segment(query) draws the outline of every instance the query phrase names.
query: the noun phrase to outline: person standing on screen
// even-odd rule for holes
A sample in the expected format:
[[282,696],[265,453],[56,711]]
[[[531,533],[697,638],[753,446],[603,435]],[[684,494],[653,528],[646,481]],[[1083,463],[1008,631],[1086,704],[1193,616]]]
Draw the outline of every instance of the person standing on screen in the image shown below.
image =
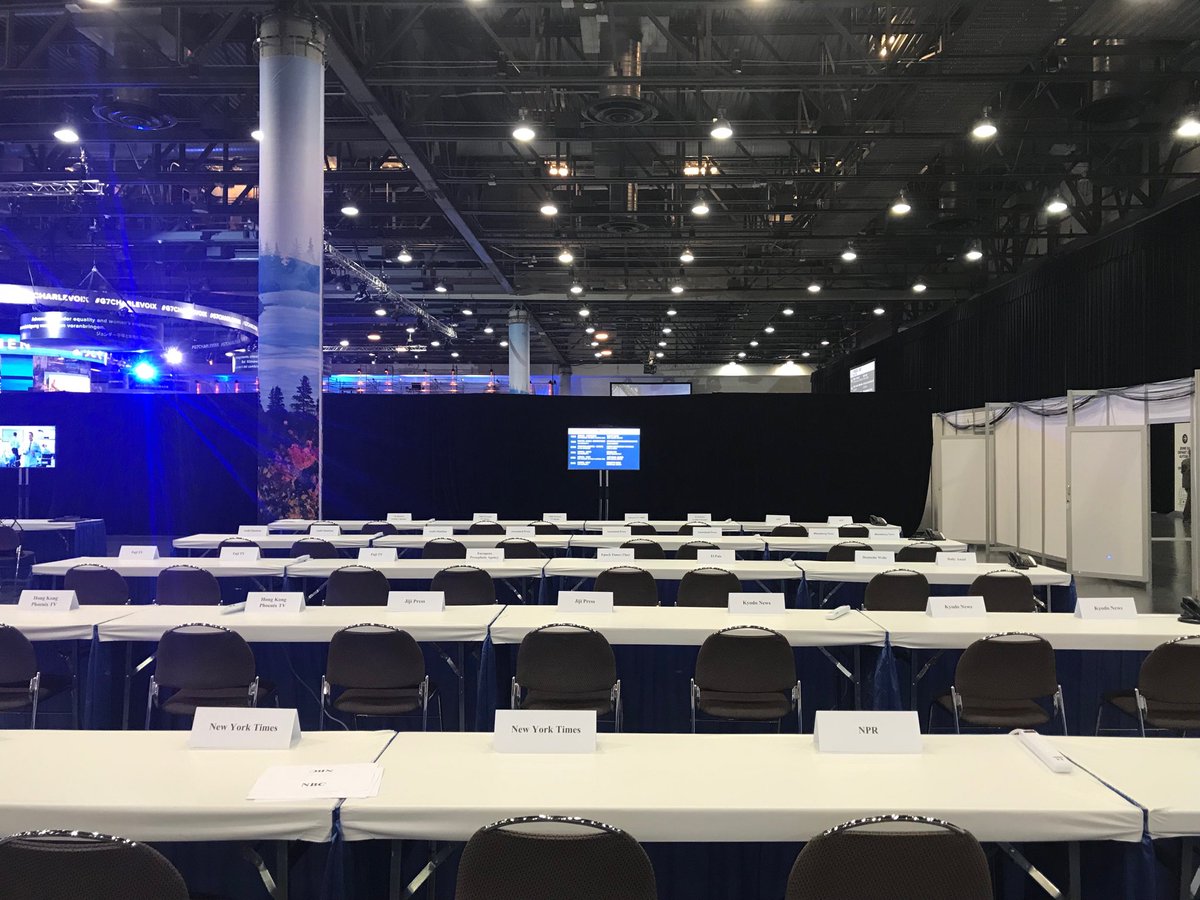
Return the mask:
[[25,467],[38,467],[41,465],[42,449],[31,430],[28,434],[28,439],[27,446],[21,463]]

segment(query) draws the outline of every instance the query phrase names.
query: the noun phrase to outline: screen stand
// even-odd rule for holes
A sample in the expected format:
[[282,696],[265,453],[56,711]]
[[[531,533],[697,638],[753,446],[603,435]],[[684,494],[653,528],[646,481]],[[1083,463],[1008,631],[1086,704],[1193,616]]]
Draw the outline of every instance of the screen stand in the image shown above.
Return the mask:
[[609,498],[609,470],[598,470],[599,483],[598,519],[606,522],[609,518],[610,505]]
[[29,512],[29,497],[30,489],[29,474],[31,470],[27,468],[18,468],[17,491],[17,518],[26,519],[30,517]]

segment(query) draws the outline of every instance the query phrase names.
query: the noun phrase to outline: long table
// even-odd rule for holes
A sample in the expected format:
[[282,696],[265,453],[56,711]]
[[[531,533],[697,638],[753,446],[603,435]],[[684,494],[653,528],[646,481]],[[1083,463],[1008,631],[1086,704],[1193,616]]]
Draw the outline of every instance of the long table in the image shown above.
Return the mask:
[[[824,560],[805,560],[796,562],[806,571],[809,581],[857,583],[869,582],[876,575],[891,569],[901,568],[913,570],[925,575],[931,585],[968,585],[981,575],[999,571],[1017,571],[1001,564],[981,562],[946,564],[908,562],[900,563],[880,563],[840,562]],[[1065,571],[1039,565],[1032,568],[1019,571],[1028,577],[1034,586],[1065,586],[1071,583],[1072,575]]]
[[623,536],[588,533],[571,536],[569,548],[594,550],[602,548],[618,548],[630,540],[651,540],[658,544],[665,552],[676,552],[684,544],[698,542],[713,544],[718,548],[761,555],[766,550],[766,545],[762,537],[737,534],[724,534],[720,537],[712,537],[708,538],[676,534]]
[[76,555],[98,555],[107,552],[106,522],[102,519],[96,518],[64,519],[42,518],[0,519],[0,524],[15,525],[22,533],[22,548],[34,551],[35,558],[45,561]]
[[[297,541],[309,539],[309,535],[301,533],[272,534],[265,536],[245,537],[234,534],[203,533],[176,538],[171,545],[178,550],[217,550],[223,541],[234,539],[251,540],[263,550],[290,550]],[[339,536],[316,539],[327,541],[339,549],[354,549],[370,547],[376,538],[375,534],[348,534]]]
[[219,578],[252,578],[283,577],[288,559],[261,559],[253,561],[234,561],[215,558],[175,557],[161,557],[157,559],[135,559],[115,557],[76,557],[57,561],[35,564],[32,570],[34,575],[49,577],[62,577],[72,568],[82,565],[100,565],[113,569],[124,577],[155,578],[163,569],[173,566],[188,566],[204,569]]
[[[803,537],[775,537],[767,535],[762,538],[769,552],[790,553],[827,553],[833,546],[850,541],[861,541],[867,543],[875,551],[894,552],[916,544],[934,544],[939,551],[956,552],[964,552],[968,548],[965,543],[953,540],[933,541],[927,542],[901,538],[825,538]],[[901,562],[897,565],[907,565]]]
[[[494,578],[504,579],[541,577],[545,560],[511,559],[497,560],[449,559],[429,559],[403,558],[394,562],[378,563],[369,563],[370,567],[379,570],[390,580],[414,579],[419,580],[430,580],[439,572],[450,567],[466,565],[482,569]],[[337,569],[353,564],[352,560],[310,559],[287,564],[286,571],[287,577],[327,578]]]
[[[524,540],[534,543],[540,550],[567,550],[574,538],[567,534],[544,534],[515,536],[456,533],[451,539],[468,548],[495,548],[504,540]],[[419,549],[435,538],[421,534],[407,535],[388,535],[376,538],[373,546],[408,550]]]
[[696,569],[717,567],[731,572],[744,581],[783,580],[801,580],[805,573],[790,560],[737,560],[727,563],[705,563],[694,560],[662,559],[644,559],[626,563],[578,557],[552,559],[546,562],[544,569],[545,578],[555,577],[585,579],[594,578],[607,569],[621,565],[632,565],[647,571],[657,580],[680,580],[688,572]]
[[97,626],[130,615],[134,608],[130,606],[89,605],[70,610],[51,612],[23,609],[14,604],[0,606],[0,623],[17,628],[31,641],[90,641]]

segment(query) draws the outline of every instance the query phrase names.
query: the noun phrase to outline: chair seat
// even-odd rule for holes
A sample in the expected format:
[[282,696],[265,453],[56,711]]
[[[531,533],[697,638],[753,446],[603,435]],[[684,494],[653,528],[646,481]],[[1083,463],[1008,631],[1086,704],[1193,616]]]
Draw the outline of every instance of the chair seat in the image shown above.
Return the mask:
[[[31,701],[28,682],[17,684],[6,684],[0,685],[0,711],[9,711],[22,709],[31,706]],[[38,696],[39,702],[70,688],[72,684],[70,677],[50,675],[43,673],[39,685]]]
[[348,688],[333,699],[332,706],[336,711],[357,715],[385,716],[402,715],[419,709],[421,705],[419,690],[415,686],[406,688]]
[[528,689],[519,707],[529,710],[592,710],[603,716],[612,712],[611,692],[607,690],[574,693],[568,692],[553,692]]
[[[1152,727],[1179,731],[1200,729],[1200,705],[1146,699],[1147,709],[1144,722]],[[1137,719],[1136,699],[1133,689],[1106,693],[1104,697],[1105,701],[1131,717]]]
[[[1033,700],[995,700],[979,701],[964,697],[962,709],[959,714],[960,721],[973,725],[985,727],[1016,728],[1031,728],[1048,723],[1051,717],[1043,707]],[[936,702],[949,712],[953,713],[954,707],[952,696],[947,692],[937,698]]]
[[[193,689],[182,689],[177,691],[161,703],[161,709],[168,714],[177,715],[193,715],[198,707],[245,707],[249,705],[248,685],[225,688]],[[274,685],[260,678],[257,703],[261,706],[274,695]]]
[[699,695],[698,707],[704,714],[720,718],[755,721],[773,721],[784,717],[791,711],[791,699],[789,694],[774,692],[759,693],[749,692],[727,692],[702,689]]

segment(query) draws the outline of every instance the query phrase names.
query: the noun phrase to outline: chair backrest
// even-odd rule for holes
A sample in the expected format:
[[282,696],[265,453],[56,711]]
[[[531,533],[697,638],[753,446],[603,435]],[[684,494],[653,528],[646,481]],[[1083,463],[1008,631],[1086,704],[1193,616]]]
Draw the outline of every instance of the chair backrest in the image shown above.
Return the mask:
[[656,900],[657,890],[652,866],[642,847],[624,831],[597,822],[563,817],[542,816],[503,820],[478,830],[464,847],[459,865],[455,900],[494,900],[519,897],[524,900]]
[[159,685],[170,688],[211,689],[249,686],[256,676],[256,667],[252,650],[239,634],[220,626],[198,623],[178,626],[165,632],[158,642],[154,678]]
[[712,527],[711,522],[695,521],[690,521],[681,526],[678,532],[681,535],[692,535],[696,528],[703,528]]
[[964,650],[957,664],[953,686],[963,696],[973,700],[996,701],[1030,700],[1054,695],[1057,689],[1057,680],[1054,651],[1049,642],[1037,635],[1017,632],[1008,632],[990,635],[975,641]]
[[14,519],[0,523],[0,554],[12,554],[23,545],[23,529]]
[[377,569],[360,565],[348,565],[335,570],[331,573],[326,586],[324,602],[325,606],[386,606],[390,587],[387,577]]
[[69,569],[64,577],[64,589],[75,591],[79,605],[122,604],[130,603],[130,590],[127,582],[118,572],[106,566],[95,564],[80,564]]
[[10,625],[0,623],[0,685],[26,685],[39,670],[33,645],[19,629]]
[[521,538],[508,538],[498,543],[497,547],[503,549],[505,559],[542,559],[546,558],[535,542]]
[[797,680],[794,653],[786,638],[777,632],[760,626],[736,626],[713,633],[702,644],[696,661],[695,682],[701,689],[725,692],[762,693],[789,691],[794,688]]
[[537,535],[545,534],[550,535],[561,533],[561,529],[554,523],[540,520],[531,523],[534,528],[534,533]]
[[375,534],[394,535],[399,533],[399,529],[393,524],[384,520],[369,521],[365,523],[362,529],[362,533],[367,534]]
[[658,588],[654,578],[648,571],[634,566],[616,566],[603,571],[594,579],[593,590],[603,592],[613,592],[615,606],[659,606]]
[[156,580],[155,602],[160,605],[219,605],[221,601],[221,587],[215,575],[210,571],[189,565],[174,565],[161,570]]
[[580,625],[563,623],[543,626],[527,634],[519,646],[515,673],[517,682],[527,689],[553,692],[557,694],[586,693],[610,690],[616,681],[616,665],[614,653],[607,639],[598,632]]
[[423,545],[421,555],[423,559],[466,559],[466,548],[464,544],[451,538],[435,538],[428,541]]
[[786,523],[775,526],[771,531],[769,535],[777,537],[808,537],[808,529],[803,525],[795,523]]
[[827,561],[847,562],[854,562],[856,551],[865,550],[869,551],[873,548],[870,545],[860,541],[844,541],[833,546],[827,551],[826,558]]
[[430,590],[444,592],[446,606],[467,605],[489,605],[497,602],[495,585],[490,575],[482,569],[472,566],[460,565],[446,568],[436,573],[431,581]]
[[992,900],[993,895],[987,859],[977,840],[968,832],[940,820],[903,816],[881,816],[844,823],[810,840],[801,851],[789,875],[785,900],[878,900],[885,897],[891,900]]
[[635,559],[664,559],[665,555],[662,546],[655,541],[645,538],[632,538],[619,545],[623,549],[633,549]]
[[231,536],[221,540],[218,545],[217,549],[219,550],[225,547],[260,547],[255,541],[249,538],[238,536]]
[[657,534],[657,529],[651,524],[647,522],[633,522],[628,525],[631,535],[652,535]]
[[861,538],[868,537],[870,533],[867,527],[863,525],[853,524],[848,525],[843,525],[838,528],[839,538]]
[[885,571],[874,576],[867,585],[864,597],[864,608],[868,610],[883,611],[924,611],[927,606],[930,594],[929,582],[925,575],[908,569],[895,569]]
[[100,834],[75,831],[38,831],[13,835],[0,841],[0,896],[38,899],[78,897],[90,900],[188,900],[189,893],[183,878],[168,860],[148,845]]
[[972,583],[968,593],[972,596],[983,596],[987,612],[1035,612],[1037,607],[1031,582],[1028,576],[1023,573],[1009,570],[999,570],[978,576]]
[[472,523],[469,527],[467,533],[471,534],[488,535],[505,535],[505,529],[503,525],[493,521],[478,521]]
[[1178,639],[1159,645],[1142,661],[1138,681],[1139,692],[1150,701],[1196,705],[1200,705],[1200,636],[1191,636]]
[[334,543],[324,539],[311,537],[303,537],[293,543],[290,553],[291,558],[307,556],[313,559],[338,559],[340,555]]
[[678,588],[676,605],[682,607],[727,607],[729,593],[741,591],[741,584],[736,575],[724,569],[713,567],[705,567],[686,572],[681,580]]
[[690,541],[681,545],[676,552],[676,558],[693,560],[698,559],[698,552],[702,549],[719,549],[717,544],[707,541]]
[[340,687],[379,689],[389,689],[415,687],[423,681],[426,669],[421,647],[409,633],[392,626],[366,623],[346,627],[336,632],[330,640],[325,674],[329,682]]
[[907,545],[898,550],[895,557],[897,562],[936,562],[937,554],[941,549],[936,545],[926,542],[916,542]]

